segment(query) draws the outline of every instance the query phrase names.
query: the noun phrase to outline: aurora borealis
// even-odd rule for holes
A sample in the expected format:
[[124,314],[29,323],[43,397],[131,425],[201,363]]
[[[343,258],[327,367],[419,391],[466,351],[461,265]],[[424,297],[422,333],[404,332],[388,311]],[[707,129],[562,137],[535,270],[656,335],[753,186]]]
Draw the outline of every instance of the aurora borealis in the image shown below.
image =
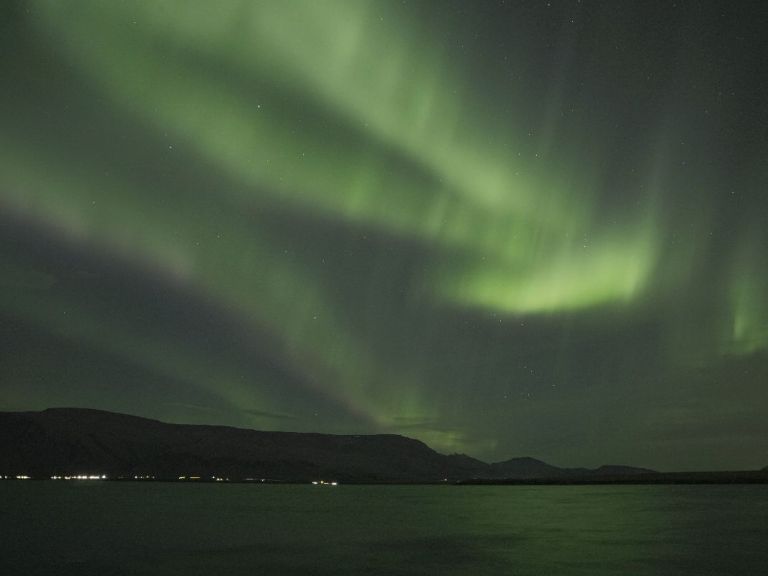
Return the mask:
[[665,469],[751,468],[768,465],[768,107],[766,11],[757,3],[533,1],[319,0],[122,1],[33,0],[3,2],[0,111],[0,410],[85,406],[181,422],[228,424],[264,429],[350,433],[395,432],[418,438],[443,452],[465,452],[490,461],[528,454],[565,467],[621,463]]

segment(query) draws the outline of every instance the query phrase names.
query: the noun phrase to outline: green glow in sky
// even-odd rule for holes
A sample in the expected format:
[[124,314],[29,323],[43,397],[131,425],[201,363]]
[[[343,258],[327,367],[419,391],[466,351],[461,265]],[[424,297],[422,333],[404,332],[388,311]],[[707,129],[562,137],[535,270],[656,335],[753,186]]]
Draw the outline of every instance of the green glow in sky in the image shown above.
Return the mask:
[[[490,3],[313,0],[189,2],[37,0],[9,6],[4,75],[10,79],[0,115],[0,216],[15,232],[0,257],[6,271],[0,312],[30,339],[2,388],[8,408],[33,408],[61,402],[141,412],[139,387],[90,385],[92,376],[79,376],[72,392],[40,375],[65,354],[47,349],[72,346],[94,361],[124,365],[121,383],[145,374],[157,387],[153,416],[269,428],[347,432],[391,431],[418,437],[438,448],[493,458],[526,452],[565,464],[602,464],[626,447],[638,466],[677,462],[674,450],[691,450],[691,466],[718,465],[707,444],[707,424],[733,377],[742,379],[744,407],[763,399],[758,381],[768,353],[765,175],[751,168],[768,149],[739,94],[765,91],[765,83],[726,65],[711,67],[708,49],[729,53],[730,28],[717,47],[693,50],[715,25],[706,11],[687,22],[672,17],[644,44],[644,14],[631,18],[619,7],[503,7]],[[666,387],[694,395],[702,365],[718,374],[734,361],[745,370],[707,388],[698,436],[687,446],[661,448],[649,422],[656,422]],[[738,438],[738,409],[729,411]]]

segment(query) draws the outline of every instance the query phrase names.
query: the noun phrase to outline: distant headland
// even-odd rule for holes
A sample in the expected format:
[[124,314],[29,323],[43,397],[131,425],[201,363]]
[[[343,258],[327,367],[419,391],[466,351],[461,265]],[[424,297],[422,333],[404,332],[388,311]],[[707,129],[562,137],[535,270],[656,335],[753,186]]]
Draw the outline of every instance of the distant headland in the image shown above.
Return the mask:
[[554,484],[727,483],[768,483],[768,468],[754,471],[662,473],[643,468],[609,465],[596,468],[559,468],[533,458],[523,457],[489,464],[463,454],[444,455],[435,451],[421,441],[394,434],[360,435],[337,435],[313,433],[269,432],[221,426],[172,424],[129,415],[83,408],[53,408],[37,412],[0,412],[0,479],[111,480],[213,482],[307,483],[332,485],[342,483]]

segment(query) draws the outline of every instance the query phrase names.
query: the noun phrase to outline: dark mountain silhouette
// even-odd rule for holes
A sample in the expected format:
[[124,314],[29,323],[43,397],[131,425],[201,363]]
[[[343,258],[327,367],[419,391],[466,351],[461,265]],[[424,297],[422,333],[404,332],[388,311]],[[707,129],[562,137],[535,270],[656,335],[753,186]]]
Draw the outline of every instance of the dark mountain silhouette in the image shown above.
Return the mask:
[[518,457],[506,461],[490,464],[486,475],[491,478],[518,478],[522,479],[537,478],[555,478],[565,474],[566,470],[547,464],[542,461],[529,457]]
[[511,480],[625,477],[652,473],[645,469],[617,466],[605,466],[594,470],[559,468],[532,458],[515,458],[503,462],[488,464],[463,454],[443,455],[433,450],[421,441],[393,434],[367,435],[335,435],[310,433],[268,432],[222,426],[171,424],[145,418],[90,409],[58,408],[35,412],[0,413],[0,474],[46,478],[55,475],[104,474],[111,478],[151,475],[158,479],[177,479],[181,476],[224,477],[234,480],[259,479],[286,481],[307,481],[323,479],[365,482],[428,482],[478,479],[489,480]]
[[608,477],[635,476],[654,472],[653,470],[626,466],[605,465],[595,469],[579,468],[560,468],[531,457],[518,457],[506,461],[490,464],[484,472],[485,478],[498,479],[547,479]]
[[152,474],[158,478],[177,478],[181,476],[218,476],[242,479],[252,477],[301,481],[332,477],[358,480],[427,481],[450,476],[450,461],[418,440],[395,435],[346,436],[308,433],[265,432],[221,426],[170,424],[144,418],[88,409],[50,409],[40,412],[0,413],[0,469],[9,474],[23,473],[36,477],[57,474],[106,474],[111,477]]

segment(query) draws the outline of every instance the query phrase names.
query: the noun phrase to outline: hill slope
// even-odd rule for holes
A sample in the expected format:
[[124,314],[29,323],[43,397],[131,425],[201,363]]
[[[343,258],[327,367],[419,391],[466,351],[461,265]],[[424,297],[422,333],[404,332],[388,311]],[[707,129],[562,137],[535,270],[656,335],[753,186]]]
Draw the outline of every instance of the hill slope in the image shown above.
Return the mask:
[[262,478],[286,481],[308,481],[318,479],[333,479],[345,481],[402,481],[409,482],[478,479],[550,479],[606,473],[612,476],[648,472],[626,467],[607,467],[595,470],[558,468],[532,458],[517,458],[490,465],[465,455],[445,455],[437,453],[421,441],[393,434],[369,435],[336,435],[311,433],[269,432],[221,426],[169,424],[145,418],[90,409],[57,408],[36,412],[0,413],[0,474],[48,477],[54,475],[105,474],[111,478],[151,475],[159,479],[176,479],[180,476],[225,477],[233,479]]

